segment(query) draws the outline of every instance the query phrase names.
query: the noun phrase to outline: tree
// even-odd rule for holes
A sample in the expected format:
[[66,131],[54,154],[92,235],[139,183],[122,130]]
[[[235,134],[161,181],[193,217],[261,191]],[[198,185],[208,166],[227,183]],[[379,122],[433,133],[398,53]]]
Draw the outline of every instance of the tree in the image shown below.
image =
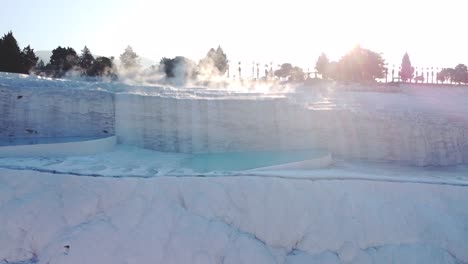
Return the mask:
[[125,70],[132,70],[140,68],[139,57],[133,50],[131,46],[127,46],[127,47],[124,52],[120,55],[120,59],[121,65]]
[[296,82],[299,82],[304,81],[305,77],[305,74],[302,68],[296,66],[292,68],[290,75],[289,80]]
[[454,69],[452,78],[453,82],[455,82],[459,84],[462,83],[468,83],[468,69],[466,65],[462,64],[458,64]]
[[36,66],[38,59],[38,58],[35,54],[33,49],[28,45],[29,46],[25,47],[21,53],[21,72],[27,74]]
[[405,53],[402,60],[401,69],[401,78],[405,83],[407,80],[411,80],[413,77],[414,72],[414,68],[411,66],[411,62],[408,53]]
[[173,72],[173,70],[175,67],[174,59],[163,57],[160,61],[160,66],[162,71],[165,73],[166,77],[167,78],[171,78],[175,77],[175,74]]
[[285,63],[281,65],[280,69],[276,70],[274,73],[275,76],[279,78],[286,78],[290,81],[304,81],[305,75],[304,71],[300,67],[294,66],[289,63]]
[[347,54],[343,56],[339,62],[338,69],[338,78],[344,81],[362,82],[373,81],[376,79],[385,77],[385,70],[384,61],[380,54],[374,52],[357,46]]
[[21,52],[16,39],[14,37],[12,32],[10,31],[1,38],[0,43],[0,71],[6,72],[19,73],[23,72],[22,64],[21,63],[22,59]]
[[216,50],[216,57],[214,61],[215,61],[215,65],[221,75],[223,75],[226,73],[228,66],[228,62],[227,55],[226,55],[220,45],[218,47]]
[[451,68],[443,68],[437,75],[437,80],[441,82],[451,81],[449,82],[451,83],[454,81],[455,69]]
[[437,81],[439,81],[443,83],[449,81],[450,81],[451,84],[453,81],[455,70],[456,69],[448,68],[444,68],[438,73],[437,74]]
[[45,70],[45,64],[43,60],[41,60],[37,63],[36,68],[36,69],[40,71]]
[[449,69],[447,68],[442,69],[439,73],[438,72],[436,77],[437,81],[438,81],[442,83],[447,82],[450,77]]
[[330,63],[329,59],[327,58],[326,54],[322,53],[317,60],[315,68],[319,74],[321,74],[323,79],[328,79],[328,70]]
[[331,61],[328,66],[327,71],[326,71],[328,76],[327,77],[334,80],[339,80],[340,78],[340,72],[339,63],[335,61]]
[[226,73],[228,66],[228,62],[227,57],[223,50],[219,45],[216,50],[212,48],[209,51],[205,57],[201,60],[200,61],[198,65],[199,70],[202,74],[215,75],[223,75]]
[[280,66],[280,69],[276,70],[274,73],[275,76],[279,78],[286,78],[290,76],[293,68],[292,64],[288,63],[285,63]]
[[161,69],[165,74],[167,78],[177,78],[183,82],[190,78],[193,78],[195,75],[195,63],[189,59],[182,56],[178,56],[172,59],[165,57],[161,59],[160,64]]
[[46,70],[46,66],[43,60],[39,60],[39,61],[35,67],[34,68],[34,73],[37,75],[46,75],[45,70]]
[[10,72],[15,73],[24,73],[28,74],[32,68],[36,65],[38,58],[35,54],[33,49],[29,45],[21,51],[15,38],[14,37],[11,31],[4,35],[0,40],[0,71]]
[[60,47],[60,46],[53,50],[51,55],[49,64],[46,67],[47,70],[52,71],[55,77],[62,77],[67,72],[77,66],[78,66],[79,57],[74,49],[69,47],[64,48]]
[[95,58],[94,57],[87,46],[85,46],[78,60],[78,64],[80,67],[82,71],[82,74],[87,75],[91,75],[90,72],[90,71],[92,67],[95,62]]
[[88,72],[89,77],[90,76],[103,77],[109,77],[116,80],[117,76],[115,72],[114,62],[113,64],[114,57],[106,58],[108,57],[102,57],[100,56],[96,58],[94,62],[91,66]]

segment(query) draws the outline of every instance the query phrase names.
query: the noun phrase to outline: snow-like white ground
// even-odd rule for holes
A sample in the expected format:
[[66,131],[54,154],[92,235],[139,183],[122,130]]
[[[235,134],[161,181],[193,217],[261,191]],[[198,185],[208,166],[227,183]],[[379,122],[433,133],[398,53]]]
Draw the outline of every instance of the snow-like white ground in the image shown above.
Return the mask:
[[[269,94],[187,88],[155,87],[108,83],[91,83],[78,80],[53,80],[0,73],[0,91],[9,95],[0,106],[0,128],[9,129],[4,138],[20,135],[34,136],[43,132],[50,136],[93,136],[115,132],[124,141],[134,146],[118,145],[113,151],[84,156],[12,158],[0,158],[0,264],[61,263],[402,263],[468,263],[468,120],[468,89],[459,87],[389,87],[379,89],[360,87],[307,87],[295,93]],[[276,149],[318,144],[338,156],[332,165],[313,170],[231,171],[197,172],[185,166],[191,154],[160,152],[134,147],[141,146],[162,150],[187,151],[252,148],[260,149],[274,145]],[[376,163],[344,159],[349,157],[403,162]],[[422,165],[439,164],[460,164],[446,167],[431,166],[419,167],[405,166],[404,162]],[[39,112],[44,106],[51,114]],[[64,102],[53,103],[60,98],[66,98]]]
[[223,177],[191,177],[115,178],[62,175],[31,171],[0,169],[0,263],[237,263],[467,263],[468,257],[468,187],[447,185],[369,181],[364,180],[302,179],[227,176]]
[[0,263],[277,263],[468,263],[468,166],[418,168],[389,163],[379,164],[338,160],[328,168],[303,171],[256,171],[197,173],[180,167],[190,155],[158,152],[120,145],[114,151],[86,156],[27,158],[0,158]]

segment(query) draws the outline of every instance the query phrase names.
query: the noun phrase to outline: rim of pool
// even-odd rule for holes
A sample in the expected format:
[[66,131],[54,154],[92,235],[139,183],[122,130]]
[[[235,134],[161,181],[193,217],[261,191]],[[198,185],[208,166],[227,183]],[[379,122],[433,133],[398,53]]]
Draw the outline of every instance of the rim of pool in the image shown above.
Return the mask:
[[0,157],[26,157],[49,156],[64,156],[85,155],[89,155],[113,150],[116,144],[117,140],[116,136],[101,137],[95,136],[97,137],[73,137],[27,138],[8,138],[0,139]]
[[324,150],[318,149],[309,149],[307,150],[291,150],[269,151],[228,152],[216,153],[204,153],[194,154],[182,163],[182,167],[189,168],[196,172],[203,173],[221,171],[240,171],[285,170],[304,170],[321,168],[329,166],[332,162],[332,158],[330,153]]
[[[180,162],[174,169],[187,169],[196,173],[227,172],[285,170],[307,170],[327,167],[332,164],[332,159],[331,155],[328,151],[320,149],[303,149],[301,150],[283,150],[228,152],[202,153],[194,153],[183,159]],[[45,157],[68,156],[83,156],[114,151],[117,141],[116,135],[108,137],[69,137],[47,138],[16,138],[0,139],[0,158],[15,157]]]

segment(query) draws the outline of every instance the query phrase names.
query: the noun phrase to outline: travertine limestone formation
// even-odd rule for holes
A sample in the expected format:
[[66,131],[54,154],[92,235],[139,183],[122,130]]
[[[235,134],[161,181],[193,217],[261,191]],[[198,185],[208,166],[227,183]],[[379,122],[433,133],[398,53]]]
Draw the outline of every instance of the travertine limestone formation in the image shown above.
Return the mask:
[[429,90],[426,94],[436,94],[431,97],[416,94],[415,89],[397,93],[379,93],[344,91],[335,94],[324,102],[309,94],[280,97],[232,95],[226,96],[179,96],[164,94],[150,96],[122,92],[116,93],[94,89],[71,89],[56,87],[27,88],[22,86],[14,87],[0,85],[0,138],[49,137],[77,137],[117,135],[120,143],[161,151],[191,153],[322,148],[339,157],[380,161],[394,161],[417,165],[448,165],[468,163],[468,123],[465,108],[436,104],[439,97],[443,101],[468,97],[464,91]]
[[11,138],[78,137],[108,136],[114,134],[114,123],[115,118],[114,109],[114,94],[104,91],[90,90],[68,89],[52,87],[39,87],[35,88],[13,87],[0,86],[0,138],[6,139]]

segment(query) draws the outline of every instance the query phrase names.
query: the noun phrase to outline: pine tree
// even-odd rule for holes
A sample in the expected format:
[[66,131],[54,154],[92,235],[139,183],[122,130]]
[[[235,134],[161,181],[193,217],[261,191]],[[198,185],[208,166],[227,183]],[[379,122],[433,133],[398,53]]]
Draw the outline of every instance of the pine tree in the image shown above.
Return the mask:
[[67,47],[69,48],[63,48],[59,46],[59,47],[53,50],[51,55],[49,64],[45,67],[49,70],[53,72],[55,77],[60,77],[64,75],[68,71],[72,69],[78,65],[78,56],[76,52],[73,48]]
[[29,46],[25,47],[21,53],[21,63],[22,73],[28,74],[35,66],[37,64],[38,58],[35,54],[33,49],[28,45]]
[[321,74],[323,79],[328,79],[328,70],[330,62],[326,54],[322,53],[317,60],[315,68],[319,74]]
[[40,75],[45,75],[45,72],[46,68],[45,64],[43,60],[40,60],[37,64],[34,69],[35,74]]
[[92,67],[95,62],[95,59],[87,46],[86,45],[82,51],[80,58],[79,56],[78,64],[80,67],[84,75],[90,75],[90,71]]
[[121,65],[124,69],[128,70],[133,69],[138,69],[140,66],[139,61],[139,57],[133,50],[131,46],[127,46],[127,47],[124,52],[120,56]]
[[13,35],[11,31],[9,33],[5,34],[2,38],[0,42],[0,71],[16,73],[22,73],[22,67],[21,63],[22,59],[21,56],[21,52],[17,42]]
[[405,82],[412,79],[413,77],[414,69],[411,64],[408,53],[405,53],[402,60],[401,69],[401,79]]
[[221,75],[223,75],[226,73],[228,65],[227,55],[226,55],[220,45],[218,47],[216,50],[216,56],[214,62],[215,60],[215,66],[218,70]]
[[226,73],[228,66],[228,62],[227,57],[223,50],[219,45],[216,50],[212,48],[208,51],[207,55],[200,61],[198,66],[206,73],[212,75],[223,75]]
[[41,71],[45,69],[45,64],[43,60],[40,60],[36,66],[36,70],[37,68],[40,72]]

